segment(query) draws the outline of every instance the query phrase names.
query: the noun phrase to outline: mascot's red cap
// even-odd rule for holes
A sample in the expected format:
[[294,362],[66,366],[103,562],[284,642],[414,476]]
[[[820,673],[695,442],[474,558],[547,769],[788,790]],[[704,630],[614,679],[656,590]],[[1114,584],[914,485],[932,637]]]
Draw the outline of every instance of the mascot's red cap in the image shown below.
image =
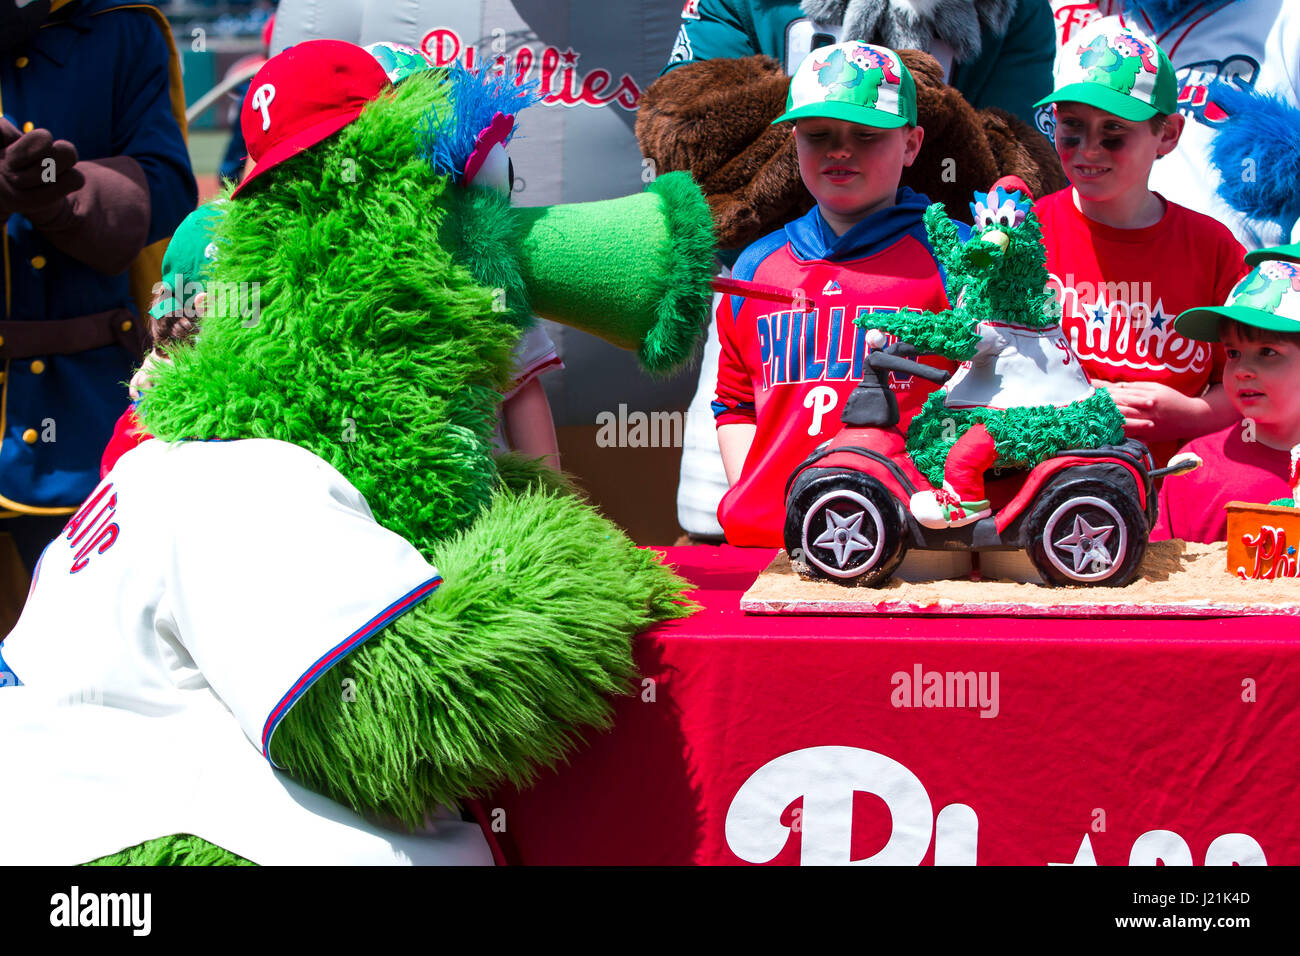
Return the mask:
[[296,44],[266,62],[253,78],[241,109],[241,126],[250,156],[256,165],[234,191],[235,195],[267,171],[329,137],[356,119],[365,106],[391,85],[384,70],[365,49],[350,43],[334,40],[315,40]]
[[999,178],[994,184],[993,188],[1001,188],[1006,192],[1019,191],[1026,200],[1032,203],[1035,198],[1030,190],[1025,183],[1020,177],[1012,175],[1007,175]]

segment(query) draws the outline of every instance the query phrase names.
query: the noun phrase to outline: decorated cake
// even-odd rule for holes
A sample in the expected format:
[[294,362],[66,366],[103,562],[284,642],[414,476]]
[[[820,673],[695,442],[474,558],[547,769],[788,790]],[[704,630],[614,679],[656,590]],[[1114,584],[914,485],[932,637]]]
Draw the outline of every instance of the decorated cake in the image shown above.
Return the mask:
[[[869,372],[846,404],[841,431],[794,471],[787,486],[785,544],[795,571],[805,578],[872,587],[887,583],[911,550],[972,553],[1023,552],[1046,584],[1123,586],[1137,575],[1157,513],[1153,479],[1185,465],[1156,471],[1144,444],[1124,437],[1122,416],[1106,390],[1093,387],[1061,328],[1058,304],[1050,292],[1040,230],[1023,183],[1003,180],[972,202],[975,227],[965,240],[940,203],[929,208],[924,219],[933,250],[944,268],[951,309],[937,313],[871,313],[858,319],[867,331]],[[890,382],[896,376],[917,376],[942,384],[903,432]],[[963,363],[953,376],[913,361],[920,354],[938,354]]]

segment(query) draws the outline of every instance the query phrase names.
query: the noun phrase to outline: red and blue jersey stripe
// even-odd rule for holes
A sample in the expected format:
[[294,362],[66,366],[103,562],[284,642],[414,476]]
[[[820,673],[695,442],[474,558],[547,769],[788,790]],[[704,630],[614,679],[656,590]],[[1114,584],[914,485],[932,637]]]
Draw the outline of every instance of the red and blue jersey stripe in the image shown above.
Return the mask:
[[281,699],[266,720],[261,738],[262,752],[268,761],[275,765],[269,754],[269,745],[276,728],[292,707],[319,677],[345,656],[399,616],[412,608],[433,593],[442,583],[442,577],[438,574],[395,601],[318,659],[293,685]]

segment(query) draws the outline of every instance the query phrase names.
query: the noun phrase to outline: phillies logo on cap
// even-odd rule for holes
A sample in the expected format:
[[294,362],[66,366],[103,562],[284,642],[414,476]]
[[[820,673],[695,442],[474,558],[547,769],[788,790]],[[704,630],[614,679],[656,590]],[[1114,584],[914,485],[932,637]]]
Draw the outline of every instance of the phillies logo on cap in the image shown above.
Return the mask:
[[[384,68],[362,47],[339,40],[312,40],[295,45],[267,61],[253,79],[241,113],[241,126],[254,167],[234,192],[235,196],[272,168],[338,132],[358,117],[366,105],[391,86]],[[276,114],[272,123],[272,103]]]
[[262,112],[262,128],[264,132],[270,129],[270,123],[269,106],[275,96],[275,87],[270,84],[261,84],[253,94],[251,102],[252,108]]

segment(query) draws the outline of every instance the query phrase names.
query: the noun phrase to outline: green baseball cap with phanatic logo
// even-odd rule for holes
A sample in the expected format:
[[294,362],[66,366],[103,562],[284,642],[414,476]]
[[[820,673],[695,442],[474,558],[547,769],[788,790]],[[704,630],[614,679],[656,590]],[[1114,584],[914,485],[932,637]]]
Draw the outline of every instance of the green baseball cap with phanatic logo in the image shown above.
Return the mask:
[[161,282],[167,291],[149,310],[151,316],[156,319],[182,309],[186,283],[207,283],[216,251],[211,237],[224,211],[224,201],[218,200],[201,206],[187,216],[177,228],[168,245],[163,258]]
[[826,117],[874,127],[891,129],[917,124],[916,93],[914,79],[896,52],[884,47],[853,41],[820,48],[807,55],[792,77],[785,112],[772,123],[777,123],[807,117]]
[[1134,29],[1120,28],[1114,21],[1102,20],[1094,23],[1069,40],[1058,54],[1054,91],[1034,106],[1065,102],[1083,103],[1135,122],[1173,113],[1177,107],[1177,84],[1173,68],[1167,56],[1150,37]]
[[1293,333],[1300,332],[1300,264],[1283,260],[1267,260],[1257,264],[1234,288],[1223,306],[1196,308],[1181,313],[1175,320],[1175,331],[1190,339],[1205,341],[1220,341],[1220,323],[1224,318],[1267,330]]
[[1258,249],[1247,252],[1245,256],[1245,264],[1252,267],[1262,262],[1270,260],[1280,260],[1300,263],[1300,243]]

